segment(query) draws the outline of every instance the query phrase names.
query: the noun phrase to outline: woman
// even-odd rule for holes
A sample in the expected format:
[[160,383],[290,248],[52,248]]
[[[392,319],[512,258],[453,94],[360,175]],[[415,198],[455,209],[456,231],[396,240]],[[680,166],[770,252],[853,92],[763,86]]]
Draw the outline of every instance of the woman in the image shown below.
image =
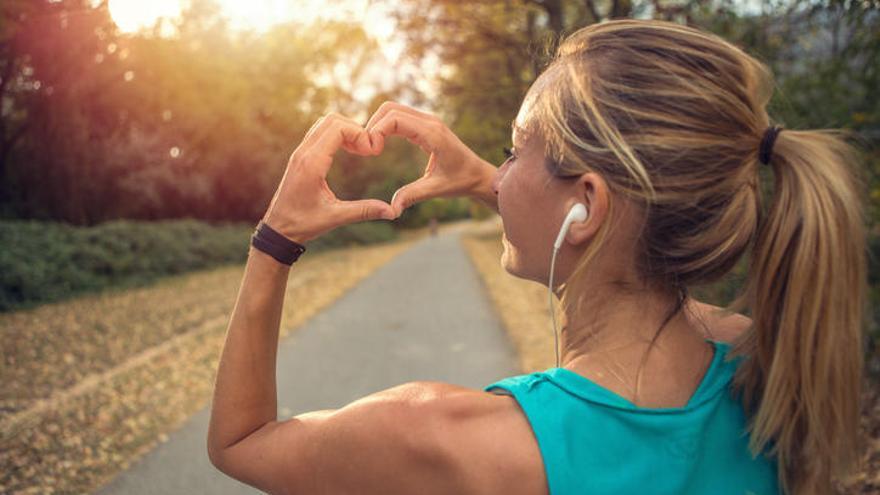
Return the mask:
[[[568,211],[577,203],[586,205],[587,219],[571,224],[557,258],[552,289],[562,303],[561,367],[500,380],[480,391],[438,382],[412,382],[365,397],[341,409],[310,412],[285,421],[276,421],[275,348],[288,267],[259,250],[251,250],[218,372],[208,443],[212,463],[227,474],[271,493],[381,494],[754,493],[829,493],[831,477],[856,468],[865,272],[863,214],[852,149],[835,132],[771,128],[765,108],[773,90],[772,76],[762,64],[713,34],[662,21],[617,20],[585,27],[564,40],[552,62],[529,89],[513,126],[511,157],[498,169],[477,157],[434,116],[394,103],[383,104],[364,127],[336,114],[318,121],[295,152],[263,222],[290,240],[302,243],[346,222],[395,217],[415,202],[439,196],[470,196],[496,209],[504,221],[503,267],[515,275],[548,285],[552,244]],[[402,135],[431,155],[425,175],[397,192],[390,205],[378,200],[338,202],[323,180],[337,147],[365,155],[381,153],[387,135]],[[725,276],[748,250],[748,278],[735,309],[749,311],[752,319],[733,313],[725,317],[688,297],[688,289]],[[772,172],[774,191],[759,188],[759,174]]]

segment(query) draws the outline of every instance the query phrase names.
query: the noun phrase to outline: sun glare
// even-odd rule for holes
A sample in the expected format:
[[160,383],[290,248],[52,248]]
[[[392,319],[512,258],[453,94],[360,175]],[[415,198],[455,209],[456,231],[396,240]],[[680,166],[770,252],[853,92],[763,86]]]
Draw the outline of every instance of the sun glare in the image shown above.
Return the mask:
[[[372,69],[376,78],[383,81],[389,79],[388,62],[399,60],[404,49],[403,42],[394,36],[394,21],[387,6],[372,0],[213,0],[220,7],[220,13],[233,29],[265,32],[275,25],[290,22],[309,24],[319,19],[328,19],[361,24],[366,32],[378,42],[386,63],[375,64]],[[173,24],[178,21],[183,11],[189,7],[191,0],[109,0],[109,11],[118,28],[123,32],[132,33],[152,28],[161,17],[171,22],[160,25],[160,36],[175,36]],[[427,94],[434,94],[430,82],[437,70],[436,64],[429,63],[420,67],[405,64],[397,67],[400,74],[408,73],[418,81],[417,86]],[[97,4],[101,0],[91,0]]]
[[[339,0],[335,1],[319,0],[215,0],[223,14],[234,28],[264,31],[276,24],[294,21],[306,24],[321,18],[350,19],[363,17],[369,4],[368,0]],[[189,5],[189,0],[110,0],[109,5],[111,16],[119,28],[125,32],[135,32],[141,29],[152,27],[160,17],[172,20],[180,16],[183,9]]]
[[306,23],[312,22],[322,14],[321,10],[329,11],[325,2],[278,0],[219,0],[222,10],[228,18],[232,26],[245,29],[252,29],[264,31],[273,25],[288,21],[296,21]]
[[152,27],[160,17],[173,18],[181,15],[181,5],[179,0],[152,0],[148,1],[136,0],[109,0],[109,7],[110,14],[119,29],[126,32],[134,32],[143,28]]

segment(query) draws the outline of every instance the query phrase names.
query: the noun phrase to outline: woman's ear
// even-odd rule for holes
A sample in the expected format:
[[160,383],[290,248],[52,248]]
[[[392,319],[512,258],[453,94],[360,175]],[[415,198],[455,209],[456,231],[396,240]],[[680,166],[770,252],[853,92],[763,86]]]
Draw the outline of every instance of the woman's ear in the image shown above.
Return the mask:
[[567,242],[577,245],[590,241],[596,234],[608,215],[609,201],[609,192],[606,181],[599,175],[593,172],[588,172],[581,175],[573,186],[576,197],[566,206],[570,208],[578,202],[582,202],[587,208],[587,219],[583,222],[573,222],[570,226],[565,238]]

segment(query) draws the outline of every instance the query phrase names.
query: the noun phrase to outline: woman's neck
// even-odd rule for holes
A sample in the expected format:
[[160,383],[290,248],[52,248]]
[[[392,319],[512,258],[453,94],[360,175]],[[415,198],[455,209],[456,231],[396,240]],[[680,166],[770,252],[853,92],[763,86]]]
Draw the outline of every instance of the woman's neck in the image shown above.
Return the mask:
[[579,313],[564,314],[560,342],[561,366],[586,376],[637,404],[645,400],[662,402],[691,396],[713,354],[712,346],[681,307],[670,317],[676,306],[676,298],[644,294],[640,295],[619,296],[605,301],[585,301]]

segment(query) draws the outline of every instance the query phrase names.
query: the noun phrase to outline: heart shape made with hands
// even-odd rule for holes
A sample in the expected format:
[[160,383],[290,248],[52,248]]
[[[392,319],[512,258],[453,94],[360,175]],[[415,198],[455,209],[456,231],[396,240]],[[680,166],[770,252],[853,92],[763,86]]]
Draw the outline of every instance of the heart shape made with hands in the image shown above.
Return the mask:
[[439,197],[453,197],[472,194],[477,191],[490,190],[491,179],[495,174],[496,168],[485,163],[469,148],[436,116],[396,102],[384,102],[370,118],[365,127],[373,143],[380,152],[384,146],[384,140],[387,136],[396,135],[406,138],[409,142],[418,146],[428,155],[428,161],[421,177],[399,188],[392,197],[391,204],[398,216],[408,207],[421,201]]
[[[414,203],[431,198],[457,195],[469,190],[482,178],[478,167],[473,166],[476,155],[455,137],[437,117],[394,102],[385,102],[378,108],[364,128],[350,118],[331,113],[318,120],[309,130],[301,143],[292,154],[280,184],[262,220],[290,239],[303,243],[339,226],[362,221],[382,219],[392,220],[400,216],[403,210]],[[384,148],[385,137],[398,135],[419,146],[429,157],[423,176],[397,190],[390,204],[377,199],[342,201],[335,196],[326,181],[333,157],[340,148],[352,154],[364,156],[380,155]]]
[[364,156],[377,155],[382,151],[373,145],[368,132],[353,120],[337,114],[328,114],[318,120],[308,131],[300,144],[291,155],[283,176],[262,220],[271,227],[286,237],[301,244],[339,226],[368,220],[396,218],[396,213],[389,203],[376,199],[343,201],[336,197],[326,180],[334,156],[340,148],[352,154]]

